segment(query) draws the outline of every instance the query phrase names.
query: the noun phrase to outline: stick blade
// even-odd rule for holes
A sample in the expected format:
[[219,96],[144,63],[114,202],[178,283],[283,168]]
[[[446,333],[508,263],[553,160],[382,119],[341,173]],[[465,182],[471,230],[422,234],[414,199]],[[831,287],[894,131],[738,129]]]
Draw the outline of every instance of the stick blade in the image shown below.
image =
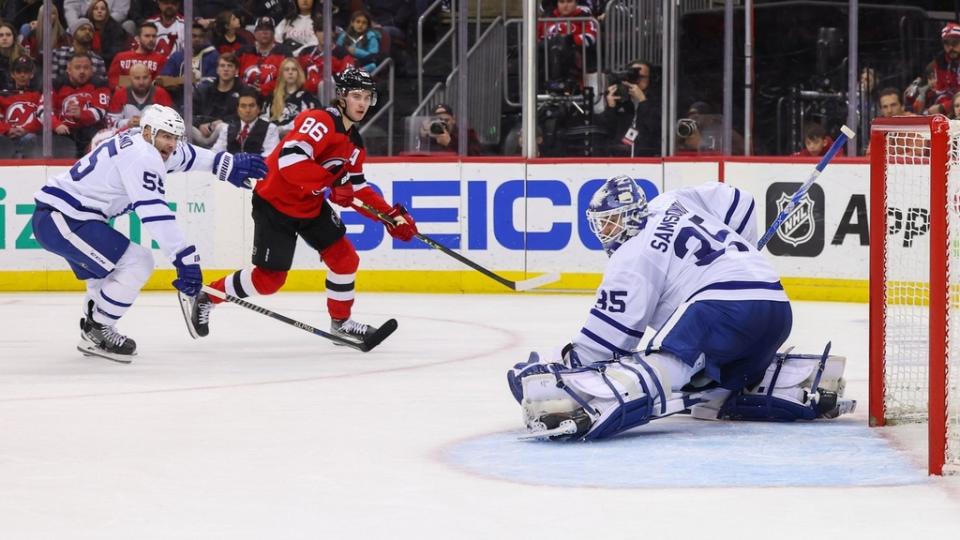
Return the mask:
[[555,282],[560,280],[560,274],[556,272],[550,272],[533,278],[521,281],[515,282],[513,288],[516,291],[525,291],[540,287],[547,284]]
[[394,332],[398,327],[398,322],[394,319],[390,319],[380,326],[377,331],[360,343],[358,348],[363,352],[368,352],[377,346]]

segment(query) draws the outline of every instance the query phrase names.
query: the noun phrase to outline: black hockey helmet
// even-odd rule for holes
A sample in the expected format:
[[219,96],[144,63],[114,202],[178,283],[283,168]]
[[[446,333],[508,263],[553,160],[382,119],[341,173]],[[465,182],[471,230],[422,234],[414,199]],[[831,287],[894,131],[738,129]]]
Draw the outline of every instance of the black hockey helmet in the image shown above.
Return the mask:
[[378,96],[375,84],[371,76],[366,72],[351,66],[342,71],[335,79],[338,97],[345,97],[347,93],[353,90],[369,90],[371,93],[371,106],[376,106]]

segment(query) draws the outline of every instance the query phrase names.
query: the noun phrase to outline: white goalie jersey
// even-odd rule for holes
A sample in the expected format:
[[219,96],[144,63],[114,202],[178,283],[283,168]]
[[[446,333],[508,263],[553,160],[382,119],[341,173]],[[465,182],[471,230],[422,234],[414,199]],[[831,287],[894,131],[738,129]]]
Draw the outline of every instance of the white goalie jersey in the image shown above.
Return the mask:
[[105,221],[131,211],[135,212],[169,259],[188,244],[184,236],[175,223],[175,216],[167,204],[165,184],[167,172],[198,170],[211,171],[221,155],[180,141],[165,164],[158,150],[141,136],[139,128],[122,132],[101,142],[94,150],[76,162],[69,170],[50,178],[42,189],[34,195],[39,203],[49,205],[68,217],[81,221],[94,220]]
[[639,343],[647,326],[659,330],[673,313],[685,303],[700,300],[757,300],[788,301],[773,267],[756,248],[757,236],[755,201],[748,193],[718,182],[712,182],[702,186],[671,191],[649,201],[649,213],[640,232],[617,249],[610,258],[597,294],[597,301],[582,329],[573,340],[581,362],[585,364],[631,354]]

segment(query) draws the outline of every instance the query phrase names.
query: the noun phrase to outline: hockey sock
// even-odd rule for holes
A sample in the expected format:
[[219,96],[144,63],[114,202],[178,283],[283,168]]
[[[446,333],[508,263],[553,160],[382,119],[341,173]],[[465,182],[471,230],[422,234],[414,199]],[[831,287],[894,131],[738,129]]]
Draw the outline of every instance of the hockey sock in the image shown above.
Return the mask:
[[[258,267],[250,269],[244,269],[236,271],[211,283],[209,287],[239,298],[245,298],[255,295],[268,295],[277,292],[285,282],[287,271],[266,270]],[[223,302],[220,298],[209,296],[210,300],[215,304]]]
[[87,295],[94,301],[95,307],[93,314],[94,321],[98,323],[113,326],[125,313],[132,305],[152,273],[154,268],[153,256],[151,252],[140,246],[131,243],[118,262],[113,271],[100,281],[98,290],[92,291],[89,283]]
[[334,319],[349,319],[355,295],[355,274],[359,264],[359,257],[352,245],[346,237],[343,237],[335,243],[321,252],[321,257],[329,269],[326,278],[327,305],[330,316]]

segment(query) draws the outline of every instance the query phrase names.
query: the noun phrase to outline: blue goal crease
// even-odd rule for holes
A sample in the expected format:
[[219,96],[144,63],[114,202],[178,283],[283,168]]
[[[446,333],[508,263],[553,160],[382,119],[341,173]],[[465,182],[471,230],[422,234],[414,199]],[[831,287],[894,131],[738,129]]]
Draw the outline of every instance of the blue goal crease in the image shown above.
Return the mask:
[[445,459],[458,467],[483,476],[520,483],[564,487],[658,488],[713,487],[861,487],[917,484],[928,481],[926,473],[888,443],[883,437],[861,424],[841,421],[785,424],[736,422],[707,423],[681,418],[661,421],[654,426],[646,426],[604,441],[587,443],[562,443],[546,441],[518,441],[515,432],[503,432],[485,435],[463,441],[445,451]]

